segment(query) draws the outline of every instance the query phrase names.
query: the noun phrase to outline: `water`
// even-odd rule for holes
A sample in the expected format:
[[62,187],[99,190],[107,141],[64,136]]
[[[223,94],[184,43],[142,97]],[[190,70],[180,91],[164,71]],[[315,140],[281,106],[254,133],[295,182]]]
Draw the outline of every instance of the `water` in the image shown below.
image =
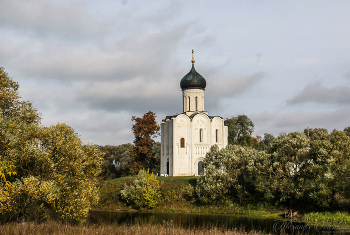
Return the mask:
[[[283,230],[289,234],[297,234],[303,232],[303,234],[329,234],[334,233],[341,234],[345,231],[335,231],[336,227],[331,227],[327,224],[310,225],[303,223],[298,223],[273,219],[259,218],[254,218],[242,216],[230,215],[214,215],[192,214],[180,214],[158,213],[123,212],[97,211],[91,211],[87,222],[95,224],[107,224],[130,225],[136,224],[143,225],[145,224],[171,226],[178,226],[188,228],[209,227],[219,227],[227,229],[244,228],[246,232],[253,230],[261,231],[278,234]],[[350,228],[345,230],[350,231]]]

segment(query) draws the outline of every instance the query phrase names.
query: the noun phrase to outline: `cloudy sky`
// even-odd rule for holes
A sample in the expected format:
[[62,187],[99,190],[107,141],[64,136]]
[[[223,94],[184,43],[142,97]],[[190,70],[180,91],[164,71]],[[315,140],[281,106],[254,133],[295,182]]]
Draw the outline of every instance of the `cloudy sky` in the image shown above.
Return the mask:
[[156,112],[158,123],[166,116],[182,112],[182,99],[179,81],[191,68],[191,49],[195,50],[196,70],[206,78],[205,109],[212,115],[218,115],[227,118],[245,113],[255,124],[254,136],[269,133],[276,135],[283,132],[301,131],[308,126],[312,128],[343,129],[350,124],[350,0],[325,1],[321,0],[307,1],[298,0],[274,1],[265,0],[209,1],[200,0],[182,1],[90,0],[0,0],[0,64],[14,80],[19,82],[22,99],[32,101],[43,117],[42,124],[46,126],[58,123],[67,123],[77,131],[83,141],[103,145],[117,145],[133,141],[131,116],[141,116],[150,110]]

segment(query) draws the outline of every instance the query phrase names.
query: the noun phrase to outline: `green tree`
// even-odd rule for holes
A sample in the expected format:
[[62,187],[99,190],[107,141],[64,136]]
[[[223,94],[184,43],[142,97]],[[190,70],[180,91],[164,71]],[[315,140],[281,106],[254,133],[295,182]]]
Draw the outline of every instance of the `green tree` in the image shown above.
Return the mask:
[[302,198],[306,189],[305,176],[305,164],[308,162],[309,140],[303,133],[294,132],[286,135],[280,135],[271,142],[270,153],[260,160],[256,165],[258,174],[256,186],[258,190],[265,193],[268,198],[277,198],[281,201],[288,201],[291,208],[295,200]]
[[310,158],[306,174],[308,181],[308,186],[307,197],[309,201],[323,207],[329,207],[336,203],[336,195],[344,196],[344,194],[349,187],[349,182],[348,178],[350,175],[350,137],[344,132],[335,130],[330,134],[324,129],[316,129],[312,130],[310,149],[309,152]]
[[256,149],[262,150],[268,152],[270,151],[271,143],[274,139],[275,137],[271,134],[265,133],[263,138],[258,144],[258,148]]
[[31,122],[40,123],[41,118],[40,115],[35,108],[32,107],[32,103],[28,101],[21,101],[18,91],[20,85],[7,75],[3,67],[0,67],[0,110],[3,118],[15,118],[13,117],[19,118],[26,123],[33,123]]
[[134,146],[132,144],[128,143],[129,144],[124,144],[117,146],[117,154],[115,160],[117,175],[117,177],[125,176],[130,175],[130,154],[133,149]]
[[155,159],[152,154],[152,148],[155,141],[151,138],[154,138],[159,135],[159,130],[160,128],[155,119],[155,113],[150,111],[144,114],[142,118],[133,116],[131,120],[135,122],[132,127],[133,132],[135,137],[134,142],[133,141],[135,147],[131,153],[130,159],[131,169],[136,173],[143,168],[151,170],[155,167],[157,163]]
[[[64,124],[59,124],[48,127],[39,126],[40,114],[31,107],[30,103],[21,101],[17,91],[18,86],[1,68],[0,83],[1,104],[0,123],[0,159],[1,167],[8,162],[11,166],[3,167],[2,172],[7,176],[6,180],[13,185],[12,190],[7,190],[6,198],[1,202],[0,217],[4,220],[14,220],[29,219],[33,216],[37,217],[54,216],[63,219],[82,221],[87,217],[89,209],[98,201],[97,176],[100,171],[101,155],[96,146],[90,145],[83,146],[75,130]],[[8,174],[13,171],[17,174]],[[2,181],[2,188],[5,182]]]
[[155,175],[160,174],[160,165],[161,147],[161,143],[159,142],[155,142],[152,147],[152,153],[154,160],[155,164],[153,169],[151,170]]
[[215,144],[207,154],[204,160],[204,165],[206,174],[199,177],[195,191],[198,198],[201,203],[212,203],[229,197],[238,199],[241,205],[248,200],[251,200],[253,196],[259,195],[255,190],[255,183],[257,176],[256,163],[257,159],[265,159],[267,155],[265,152],[260,152],[252,148],[235,145],[229,145],[224,149],[219,150],[219,149]]
[[228,118],[225,122],[228,127],[228,144],[235,144],[245,146],[251,146],[252,142],[252,136],[251,136],[254,130],[254,123],[245,115],[238,115],[237,117],[233,117],[229,119]]
[[347,128],[343,128],[345,129],[343,130],[347,136],[350,136],[350,127],[345,127]]
[[99,146],[99,150],[103,153],[103,161],[102,163],[100,176],[103,180],[112,179],[113,179],[117,177],[117,173],[115,165],[113,164],[115,160],[116,156],[116,152],[117,146],[105,145],[107,146]]
[[132,185],[129,186],[125,184],[124,189],[120,191],[122,197],[127,203],[139,208],[147,207],[148,208],[154,208],[158,202],[160,195],[160,189],[159,182],[154,174],[144,170],[140,170],[137,176]]

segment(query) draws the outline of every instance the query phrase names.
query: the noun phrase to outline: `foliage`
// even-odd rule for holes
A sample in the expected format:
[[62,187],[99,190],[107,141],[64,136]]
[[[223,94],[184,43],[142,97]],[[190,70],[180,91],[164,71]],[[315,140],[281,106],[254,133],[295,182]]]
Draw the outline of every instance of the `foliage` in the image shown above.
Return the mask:
[[40,117],[40,113],[38,113],[36,109],[32,107],[32,103],[28,101],[21,101],[18,91],[19,87],[18,83],[12,80],[5,71],[3,67],[0,67],[0,110],[3,118],[13,118],[15,117],[20,119],[26,123],[40,123],[41,118]]
[[100,174],[100,178],[101,176],[103,180],[112,179],[120,177],[129,175],[130,167],[130,151],[132,151],[133,145],[129,143],[128,144],[124,144],[117,146],[105,145],[107,146],[99,146],[99,148],[103,154],[103,158],[104,158],[102,165],[102,170]]
[[130,160],[131,170],[137,173],[140,170],[144,168],[151,170],[154,169],[157,164],[156,160],[153,156],[152,152],[152,148],[155,141],[152,138],[156,137],[159,133],[160,128],[155,119],[155,113],[150,111],[144,114],[142,118],[133,116],[131,120],[135,122],[132,127],[132,130],[134,134],[135,138],[133,143],[135,147],[131,153]]
[[348,178],[350,174],[350,137],[344,132],[335,130],[330,134],[323,130],[319,130],[313,133],[311,137],[313,141],[311,143],[309,152],[310,158],[306,174],[309,176],[308,191],[307,196],[310,202],[315,202],[322,207],[329,207],[336,202],[336,195],[344,195],[349,186],[349,182]]
[[278,197],[280,201],[284,201],[289,200],[290,207],[296,199],[301,198],[304,194],[306,187],[304,171],[308,156],[309,141],[304,134],[298,132],[294,132],[287,135],[281,135],[272,141],[269,154],[264,158],[260,159],[260,164],[257,164],[257,189],[266,194],[268,198]]
[[[62,219],[82,221],[86,217],[91,206],[98,202],[98,191],[96,185],[101,163],[101,155],[96,146],[90,145],[83,146],[74,129],[64,124],[59,124],[48,127],[39,126],[40,116],[35,109],[31,108],[30,103],[19,101],[18,90],[18,84],[10,79],[1,69],[1,101],[0,130],[0,161],[2,165],[8,161],[14,167],[7,167],[7,181],[14,185],[13,190],[8,190],[6,201],[2,201],[1,212],[1,220],[16,220],[29,219],[32,211],[45,211]],[[14,170],[17,174],[8,174]]]
[[164,183],[160,185],[161,196],[160,199],[163,202],[170,203],[186,201],[187,193],[187,186],[183,184],[179,183],[173,183],[167,182],[169,183]]
[[350,127],[345,127],[347,128],[343,128],[345,129],[343,130],[346,135],[349,136],[350,136]]
[[139,209],[144,207],[151,208],[155,207],[158,202],[160,195],[160,189],[159,182],[154,174],[144,170],[140,170],[136,178],[133,182],[133,184],[129,186],[125,184],[124,188],[121,192],[122,197],[127,203],[132,205]]
[[130,152],[132,151],[133,147],[133,145],[129,143],[128,144],[124,144],[117,146],[117,154],[115,159],[116,167],[117,177],[120,177],[130,175]]
[[161,143],[159,142],[155,142],[152,147],[152,155],[154,160],[152,161],[155,163],[153,169],[151,169],[151,173],[152,172],[156,175],[160,175],[160,166],[161,150]]
[[211,203],[228,199],[238,198],[240,203],[246,203],[248,198],[257,202],[265,200],[273,200],[278,203],[287,202],[291,208],[296,201],[303,201],[324,208],[334,206],[338,199],[348,196],[350,169],[350,138],[345,132],[334,130],[330,135],[326,129],[308,129],[303,133],[295,132],[279,136],[275,138],[271,135],[265,134],[270,144],[266,143],[263,152],[251,148],[235,145],[229,145],[223,150],[213,146],[204,159],[205,175],[198,178],[197,187],[189,186],[189,193],[197,197],[200,203]]
[[257,194],[254,190],[254,183],[256,180],[256,172],[255,163],[257,158],[266,158],[266,152],[260,152],[252,148],[235,145],[228,145],[225,149],[219,150],[218,146],[213,146],[204,159],[205,175],[199,177],[195,191],[198,198],[201,203],[210,203],[227,198],[228,196],[238,198],[241,204],[254,193]]
[[259,141],[256,149],[268,152],[270,151],[271,142],[276,138],[271,134],[265,133],[263,138]]
[[103,161],[101,167],[101,172],[99,176],[104,180],[107,180],[116,178],[117,176],[116,168],[114,164],[113,164],[115,160],[116,154],[116,146],[107,145],[105,146],[98,146],[103,155]]
[[303,219],[307,221],[320,221],[325,222],[338,223],[343,225],[346,224],[350,224],[350,217],[349,213],[343,212],[337,212],[333,213],[329,212],[310,212],[312,213],[308,213],[303,216]]
[[10,163],[12,162],[6,161],[0,161],[0,209],[1,211],[4,206],[5,205],[3,204],[8,202],[10,198],[8,196],[10,191],[12,191],[14,186],[13,185],[13,184],[6,179],[6,175],[7,176],[11,177],[12,175],[16,175],[16,172],[14,170],[14,165]]
[[238,115],[237,117],[233,117],[229,119],[228,118],[225,122],[228,127],[228,144],[234,145],[251,146],[252,144],[252,136],[251,136],[254,130],[254,123],[245,115]]

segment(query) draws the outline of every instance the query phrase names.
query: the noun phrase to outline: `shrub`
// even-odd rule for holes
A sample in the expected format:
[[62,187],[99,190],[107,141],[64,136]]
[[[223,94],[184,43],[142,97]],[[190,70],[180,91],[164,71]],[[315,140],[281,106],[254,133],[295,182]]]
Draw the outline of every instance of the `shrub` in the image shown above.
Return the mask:
[[141,208],[145,207],[150,208],[154,208],[158,202],[160,195],[160,189],[159,182],[156,178],[156,176],[148,172],[150,171],[140,170],[136,178],[133,182],[133,184],[129,186],[125,184],[124,188],[121,192],[122,199],[126,201],[128,204],[132,205],[137,208]]

